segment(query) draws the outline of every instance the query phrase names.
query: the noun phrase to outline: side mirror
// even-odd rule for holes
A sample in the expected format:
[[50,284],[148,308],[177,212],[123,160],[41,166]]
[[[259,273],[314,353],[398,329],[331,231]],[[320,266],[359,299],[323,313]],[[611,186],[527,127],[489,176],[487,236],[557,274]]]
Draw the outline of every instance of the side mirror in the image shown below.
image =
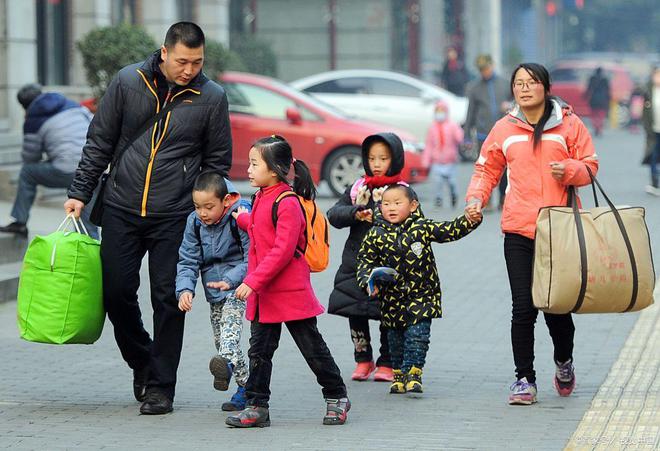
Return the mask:
[[286,109],[286,117],[289,123],[293,125],[301,125],[302,123],[302,116],[300,112],[297,108],[293,107],[290,107]]

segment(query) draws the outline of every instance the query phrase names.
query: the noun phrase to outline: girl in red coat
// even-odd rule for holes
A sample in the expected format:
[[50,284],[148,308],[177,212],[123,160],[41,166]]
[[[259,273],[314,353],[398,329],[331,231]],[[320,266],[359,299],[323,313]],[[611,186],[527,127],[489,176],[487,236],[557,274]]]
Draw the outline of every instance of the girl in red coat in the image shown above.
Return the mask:
[[293,191],[306,199],[314,199],[316,190],[306,165],[301,161],[293,158],[290,145],[281,137],[274,135],[256,142],[250,150],[248,174],[251,185],[260,188],[255,197],[251,213],[239,208],[235,214],[239,227],[247,231],[250,238],[247,275],[235,292],[236,299],[247,299],[246,318],[252,322],[249,353],[250,373],[246,386],[246,409],[228,417],[225,423],[237,427],[265,427],[270,425],[268,406],[273,355],[278,346],[283,322],[286,325],[301,353],[316,376],[327,404],[323,425],[344,424],[350,405],[340,371],[318,329],[316,317],[324,311],[311,286],[309,266],[299,249],[305,249],[306,218],[296,196],[283,197],[278,204],[276,227],[273,220],[273,203],[281,193],[292,189],[286,178],[292,165],[295,172]]

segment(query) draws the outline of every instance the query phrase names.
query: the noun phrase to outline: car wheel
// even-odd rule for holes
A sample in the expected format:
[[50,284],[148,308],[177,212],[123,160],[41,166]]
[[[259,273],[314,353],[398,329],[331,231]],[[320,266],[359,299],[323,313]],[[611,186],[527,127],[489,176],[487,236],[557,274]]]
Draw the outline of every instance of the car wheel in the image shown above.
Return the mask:
[[323,179],[327,182],[330,189],[336,197],[341,195],[347,187],[352,185],[356,180],[364,175],[364,169],[362,161],[361,149],[357,147],[343,147],[333,152],[327,159],[324,165]]

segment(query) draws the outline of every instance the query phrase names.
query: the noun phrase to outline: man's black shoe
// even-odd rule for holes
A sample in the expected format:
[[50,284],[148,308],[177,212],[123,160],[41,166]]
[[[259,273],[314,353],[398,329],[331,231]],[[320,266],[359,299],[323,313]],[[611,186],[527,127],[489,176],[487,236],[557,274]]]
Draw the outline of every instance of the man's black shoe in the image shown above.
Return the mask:
[[143,368],[138,370],[133,370],[133,387],[135,399],[140,402],[145,401],[146,392],[149,375],[149,367],[147,366]]
[[28,237],[28,230],[25,223],[14,222],[4,226],[0,226],[0,232],[8,233],[12,233],[18,235],[22,237]]
[[144,402],[140,408],[140,413],[147,415],[160,415],[172,412],[173,408],[173,404],[171,399],[161,392],[157,390],[152,389],[147,392]]

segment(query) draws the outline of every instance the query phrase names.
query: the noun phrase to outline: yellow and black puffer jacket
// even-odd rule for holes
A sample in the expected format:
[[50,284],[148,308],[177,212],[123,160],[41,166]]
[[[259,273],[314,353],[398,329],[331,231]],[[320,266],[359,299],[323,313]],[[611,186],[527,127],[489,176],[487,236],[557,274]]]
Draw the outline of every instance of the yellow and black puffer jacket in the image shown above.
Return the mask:
[[422,216],[418,209],[401,224],[391,224],[379,217],[364,239],[358,257],[357,279],[360,286],[365,290],[371,271],[375,268],[383,266],[395,269],[398,273],[395,282],[381,290],[374,302],[380,301],[381,321],[386,328],[401,328],[442,316],[440,281],[431,243],[436,242],[441,243],[455,241],[469,234],[479,224],[471,224],[463,215],[451,221],[436,221]]

